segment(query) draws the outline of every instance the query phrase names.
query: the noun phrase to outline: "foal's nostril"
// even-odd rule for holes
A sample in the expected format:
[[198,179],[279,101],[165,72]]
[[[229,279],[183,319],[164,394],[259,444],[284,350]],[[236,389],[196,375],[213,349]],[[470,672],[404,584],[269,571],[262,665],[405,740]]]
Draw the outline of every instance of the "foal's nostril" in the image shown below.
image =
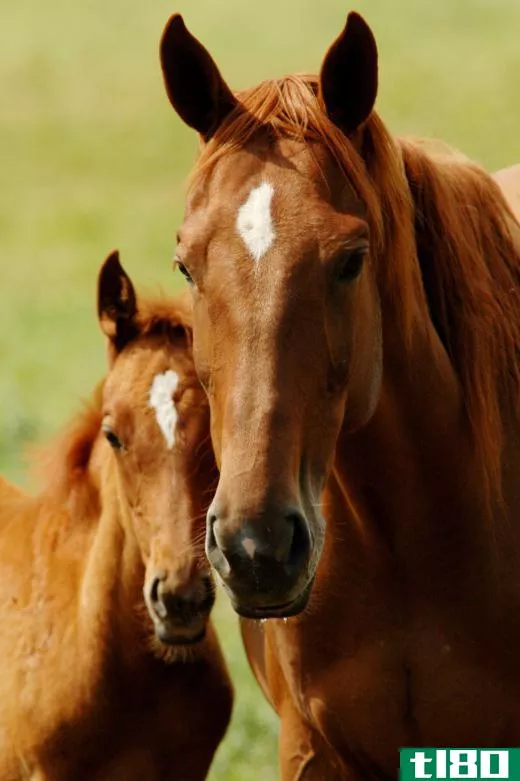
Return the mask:
[[291,522],[293,529],[291,542],[286,561],[286,565],[290,568],[298,568],[302,563],[308,557],[311,544],[310,535],[307,523],[304,517],[297,511],[292,511],[285,516],[287,522]]
[[158,575],[150,583],[148,591],[148,606],[154,616],[162,622],[169,622],[176,625],[190,626],[194,621],[202,621],[210,612],[214,604],[215,596],[213,582],[210,577],[201,577],[183,585],[179,584],[172,586],[166,576],[162,577]]
[[167,610],[160,596],[159,589],[160,591],[160,585],[164,578],[160,577],[155,577],[151,583],[149,595],[151,606],[159,618],[164,619],[167,617]]

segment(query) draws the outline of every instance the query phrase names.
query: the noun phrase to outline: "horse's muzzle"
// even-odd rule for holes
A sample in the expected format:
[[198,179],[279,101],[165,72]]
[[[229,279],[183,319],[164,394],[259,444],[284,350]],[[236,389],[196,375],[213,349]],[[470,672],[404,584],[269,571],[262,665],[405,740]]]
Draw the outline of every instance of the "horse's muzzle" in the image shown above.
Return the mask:
[[308,522],[301,512],[291,507],[267,506],[251,520],[227,517],[219,511],[217,503],[208,512],[207,526],[206,551],[210,562],[220,577],[237,613],[245,617],[257,618],[286,617],[299,613],[306,606],[312,580],[310,569],[312,543]]
[[144,590],[146,604],[154,625],[157,637],[163,642],[170,645],[184,645],[199,642],[204,638],[209,615],[214,603],[214,588],[210,577],[199,578],[197,582],[174,590],[169,587],[167,576],[162,572],[150,580]]

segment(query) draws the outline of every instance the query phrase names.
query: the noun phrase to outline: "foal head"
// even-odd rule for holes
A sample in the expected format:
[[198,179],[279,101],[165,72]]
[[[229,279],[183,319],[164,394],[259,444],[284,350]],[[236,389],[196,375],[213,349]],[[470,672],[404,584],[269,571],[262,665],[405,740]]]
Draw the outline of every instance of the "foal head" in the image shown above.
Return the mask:
[[377,404],[382,373],[381,314],[373,264],[382,224],[380,206],[363,164],[364,127],[371,114],[377,91],[377,50],[371,31],[360,17],[351,13],[344,30],[325,56],[319,78],[293,77],[265,83],[236,97],[225,83],[210,55],[188,31],[179,15],[169,20],[161,44],[162,65],[168,97],[183,120],[201,134],[204,144],[190,192],[177,250],[177,264],[192,288],[194,305],[194,353],[198,374],[209,395],[212,417],[212,434],[221,473],[217,494],[208,514],[207,553],[224,582],[237,611],[246,616],[285,616],[298,613],[306,604],[323,544],[324,522],[319,509],[321,491],[332,466],[336,442],[342,425],[352,430],[366,424]]
[[119,486],[117,500],[125,507],[124,517],[137,541],[145,567],[144,599],[159,639],[170,644],[192,643],[203,637],[214,598],[214,589],[204,551],[205,514],[216,482],[216,471],[209,435],[209,412],[206,397],[196,377],[191,354],[191,317],[189,307],[183,302],[137,301],[132,282],[119,263],[118,254],[114,253],[107,259],[100,273],[98,285],[98,309],[100,325],[108,340],[110,370],[103,387],[102,408],[102,430],[115,460]]

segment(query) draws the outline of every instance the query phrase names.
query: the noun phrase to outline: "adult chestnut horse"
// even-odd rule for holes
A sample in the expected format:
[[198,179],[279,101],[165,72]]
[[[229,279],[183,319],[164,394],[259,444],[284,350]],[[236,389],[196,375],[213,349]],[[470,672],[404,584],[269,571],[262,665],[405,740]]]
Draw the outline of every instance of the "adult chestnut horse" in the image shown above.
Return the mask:
[[[324,58],[319,77],[288,76],[234,95],[209,55],[176,15],[167,23],[160,49],[167,93],[178,115],[202,136],[202,150],[192,178],[176,258],[193,291],[195,365],[209,396],[220,482],[207,519],[207,552],[243,622],[246,649],[259,682],[281,717],[281,777],[308,781],[396,778],[399,746],[520,746],[520,447],[518,415],[520,376],[520,229],[492,178],[457,154],[393,138],[373,109],[379,81],[375,37],[361,17],[353,13]],[[246,619],[270,618],[264,625]]]
[[0,778],[4,781],[80,781],[198,781],[204,778],[231,716],[232,692],[225,665],[209,616],[215,594],[203,549],[205,514],[216,473],[209,437],[209,413],[205,396],[196,379],[191,352],[191,317],[183,301],[136,301],[133,285],[114,254],[106,261],[99,278],[99,316],[109,347],[109,373],[94,399],[57,444],[49,465],[46,491],[34,499],[4,481],[0,481],[0,599],[2,626],[0,637]]

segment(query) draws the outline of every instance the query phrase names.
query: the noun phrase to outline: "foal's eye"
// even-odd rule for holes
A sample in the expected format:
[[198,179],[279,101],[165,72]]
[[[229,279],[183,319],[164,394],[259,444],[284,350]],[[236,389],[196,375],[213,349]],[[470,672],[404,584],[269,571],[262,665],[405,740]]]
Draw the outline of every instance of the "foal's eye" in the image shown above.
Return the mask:
[[103,423],[102,429],[106,439],[114,450],[121,450],[123,447],[122,443],[113,430],[107,425]]
[[193,284],[193,280],[189,271],[184,263],[183,263],[176,257],[174,260],[174,265],[178,268],[180,272],[189,284]]
[[359,248],[345,253],[339,260],[336,271],[336,276],[339,282],[348,282],[355,279],[361,272],[367,253],[367,248]]

